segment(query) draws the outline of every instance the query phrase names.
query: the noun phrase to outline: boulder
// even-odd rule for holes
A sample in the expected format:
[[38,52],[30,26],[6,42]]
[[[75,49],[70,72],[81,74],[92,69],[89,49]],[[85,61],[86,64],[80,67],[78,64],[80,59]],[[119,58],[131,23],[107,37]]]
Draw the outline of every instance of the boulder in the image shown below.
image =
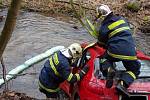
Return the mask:
[[141,5],[140,1],[136,0],[128,0],[128,2],[126,4],[127,9],[131,10],[129,11],[138,12],[140,10],[141,6]]

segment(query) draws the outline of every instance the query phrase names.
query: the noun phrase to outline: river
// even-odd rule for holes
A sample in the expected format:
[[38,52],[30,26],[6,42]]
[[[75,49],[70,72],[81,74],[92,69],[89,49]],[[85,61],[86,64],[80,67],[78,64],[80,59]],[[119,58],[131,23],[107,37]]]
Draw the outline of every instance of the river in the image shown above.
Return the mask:
[[[8,44],[3,56],[5,64],[8,73],[11,69],[12,69],[23,63],[27,60],[55,46],[62,45],[67,47],[70,44],[76,42],[80,43],[85,42],[91,42],[95,40],[95,39],[90,36],[82,27],[78,27],[78,29],[74,28],[77,24],[71,21],[69,22],[70,23],[57,20],[55,18],[43,16],[43,15],[33,12],[20,11],[22,12],[19,15],[17,20],[16,27]],[[19,76],[15,79],[9,83],[9,89],[12,90],[24,93],[32,97],[42,99],[46,97],[38,91],[38,76],[44,62],[39,63],[33,66],[29,69],[22,73],[27,73],[26,75],[20,76]],[[7,12],[6,8],[0,12],[0,15],[6,16]],[[0,22],[0,30],[2,30],[5,20],[4,18],[3,22]],[[1,72],[0,72],[2,75],[2,71],[0,67]],[[3,76],[1,75],[0,75],[1,78]],[[2,88],[1,91],[3,90]]]

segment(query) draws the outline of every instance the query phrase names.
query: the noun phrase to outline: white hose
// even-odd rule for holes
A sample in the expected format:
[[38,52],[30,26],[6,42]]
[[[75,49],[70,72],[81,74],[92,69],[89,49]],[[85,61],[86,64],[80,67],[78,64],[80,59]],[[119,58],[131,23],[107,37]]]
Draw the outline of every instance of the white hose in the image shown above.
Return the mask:
[[[38,55],[26,61],[22,64],[18,66],[10,71],[8,73],[6,76],[6,81],[11,81],[9,80],[13,79],[17,77],[17,74],[19,74],[23,72],[25,70],[29,68],[36,63],[37,63],[47,58],[55,52],[57,51],[66,48],[63,46],[57,46],[55,47],[54,47],[41,54]],[[0,88],[4,83],[4,81],[2,77],[0,80]]]

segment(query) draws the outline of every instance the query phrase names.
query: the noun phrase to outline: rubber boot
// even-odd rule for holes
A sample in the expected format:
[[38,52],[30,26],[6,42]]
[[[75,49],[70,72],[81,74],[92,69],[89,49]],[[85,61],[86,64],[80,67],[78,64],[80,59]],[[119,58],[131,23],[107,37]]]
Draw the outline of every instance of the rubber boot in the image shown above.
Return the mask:
[[125,86],[124,85],[123,81],[121,81],[117,84],[116,89],[119,93],[127,96],[130,97],[130,95],[127,90]]

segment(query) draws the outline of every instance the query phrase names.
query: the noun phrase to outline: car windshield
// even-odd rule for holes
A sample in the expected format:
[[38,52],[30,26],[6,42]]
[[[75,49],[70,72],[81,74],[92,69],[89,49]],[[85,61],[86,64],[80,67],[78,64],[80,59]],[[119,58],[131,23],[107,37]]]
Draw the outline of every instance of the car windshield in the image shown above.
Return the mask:
[[[142,77],[150,77],[150,61],[143,60],[139,60],[141,63],[141,69],[140,70],[141,72],[139,76]],[[100,70],[100,58],[96,58],[94,61],[94,73],[95,77],[99,77],[98,78],[102,77],[102,74]],[[122,63],[121,60],[120,62],[116,62],[116,69],[119,70],[125,70],[125,68]]]
[[[139,60],[141,63],[140,75],[138,76],[150,76],[150,61],[144,60]],[[116,65],[117,65],[117,69],[120,70],[125,70],[125,68],[123,66],[122,62],[117,62]]]

